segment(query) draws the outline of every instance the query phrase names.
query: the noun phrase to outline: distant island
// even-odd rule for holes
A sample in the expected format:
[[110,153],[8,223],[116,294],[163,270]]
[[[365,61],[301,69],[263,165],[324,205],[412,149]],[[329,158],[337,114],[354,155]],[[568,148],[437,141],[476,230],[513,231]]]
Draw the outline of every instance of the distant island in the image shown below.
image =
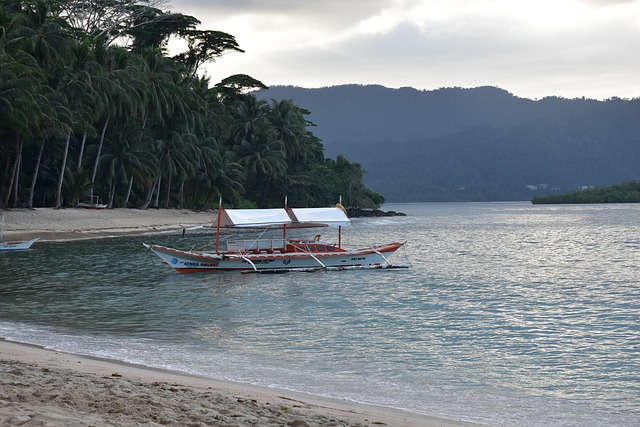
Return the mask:
[[640,203],[640,181],[627,181],[620,184],[606,187],[599,187],[591,188],[580,191],[557,195],[537,196],[532,199],[532,204],[558,204],[581,203]]

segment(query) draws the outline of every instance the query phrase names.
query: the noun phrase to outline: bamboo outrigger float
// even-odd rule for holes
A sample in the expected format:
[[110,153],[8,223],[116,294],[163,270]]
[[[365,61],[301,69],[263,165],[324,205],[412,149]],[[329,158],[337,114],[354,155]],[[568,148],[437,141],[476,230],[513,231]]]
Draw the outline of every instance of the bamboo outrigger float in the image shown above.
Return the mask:
[[[285,201],[285,207],[277,209],[225,209],[220,202],[217,216],[215,249],[211,251],[185,251],[158,245],[143,244],[179,273],[239,270],[245,272],[255,272],[272,273],[276,272],[364,268],[396,268],[387,259],[405,243],[398,242],[356,249],[343,249],[341,235],[342,227],[352,225],[342,205],[326,208],[288,208]],[[275,238],[261,238],[220,242],[220,230],[225,228],[246,229],[272,229],[281,230],[281,235]],[[321,243],[319,233],[313,240],[291,239],[287,235],[293,229],[331,227],[338,227],[337,243]],[[222,250],[220,245],[226,245],[226,249]]]

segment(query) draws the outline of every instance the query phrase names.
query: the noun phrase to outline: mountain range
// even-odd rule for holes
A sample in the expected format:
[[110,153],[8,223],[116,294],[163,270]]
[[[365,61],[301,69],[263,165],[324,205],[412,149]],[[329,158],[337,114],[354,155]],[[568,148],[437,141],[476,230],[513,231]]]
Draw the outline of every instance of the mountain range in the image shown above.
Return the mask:
[[443,88],[435,90],[419,90],[412,88],[393,89],[375,85],[343,85],[314,89],[286,86],[274,86],[256,93],[260,99],[289,99],[311,113],[306,117],[316,126],[310,129],[323,143],[327,158],[342,155],[350,161],[360,163],[366,171],[365,184],[385,197],[388,202],[481,201],[531,200],[536,195],[556,194],[640,179],[640,99],[570,99],[551,97],[535,100],[520,98],[498,87],[458,88]]

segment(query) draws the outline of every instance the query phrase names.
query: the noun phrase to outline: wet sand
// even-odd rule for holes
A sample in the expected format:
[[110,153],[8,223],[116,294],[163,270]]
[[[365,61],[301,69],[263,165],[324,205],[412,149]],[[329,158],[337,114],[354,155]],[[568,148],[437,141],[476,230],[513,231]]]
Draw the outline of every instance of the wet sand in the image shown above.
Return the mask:
[[0,340],[0,426],[127,426],[131,425],[144,426],[327,426],[440,426],[447,427],[471,425],[383,408],[242,384],[197,377],[181,373],[151,369],[100,359],[86,357]]

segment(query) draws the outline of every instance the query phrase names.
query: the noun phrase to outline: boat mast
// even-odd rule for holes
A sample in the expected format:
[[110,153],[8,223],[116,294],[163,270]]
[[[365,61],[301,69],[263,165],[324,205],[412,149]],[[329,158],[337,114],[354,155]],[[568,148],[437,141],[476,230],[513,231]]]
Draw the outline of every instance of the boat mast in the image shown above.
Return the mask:
[[[338,227],[338,248],[341,249],[341,235],[342,227],[340,224]],[[342,197],[340,194],[339,198],[339,202],[338,205],[345,213],[346,215],[346,212],[342,204]]]
[[[287,223],[283,224],[283,241],[286,242],[286,233],[287,231],[286,224]],[[289,212],[288,211],[288,196],[285,196],[284,207],[285,211]]]
[[219,245],[220,224],[221,220],[221,212],[223,207],[222,204],[222,197],[220,197],[219,202],[217,217],[216,240],[215,249],[216,253],[219,253],[218,249]]

